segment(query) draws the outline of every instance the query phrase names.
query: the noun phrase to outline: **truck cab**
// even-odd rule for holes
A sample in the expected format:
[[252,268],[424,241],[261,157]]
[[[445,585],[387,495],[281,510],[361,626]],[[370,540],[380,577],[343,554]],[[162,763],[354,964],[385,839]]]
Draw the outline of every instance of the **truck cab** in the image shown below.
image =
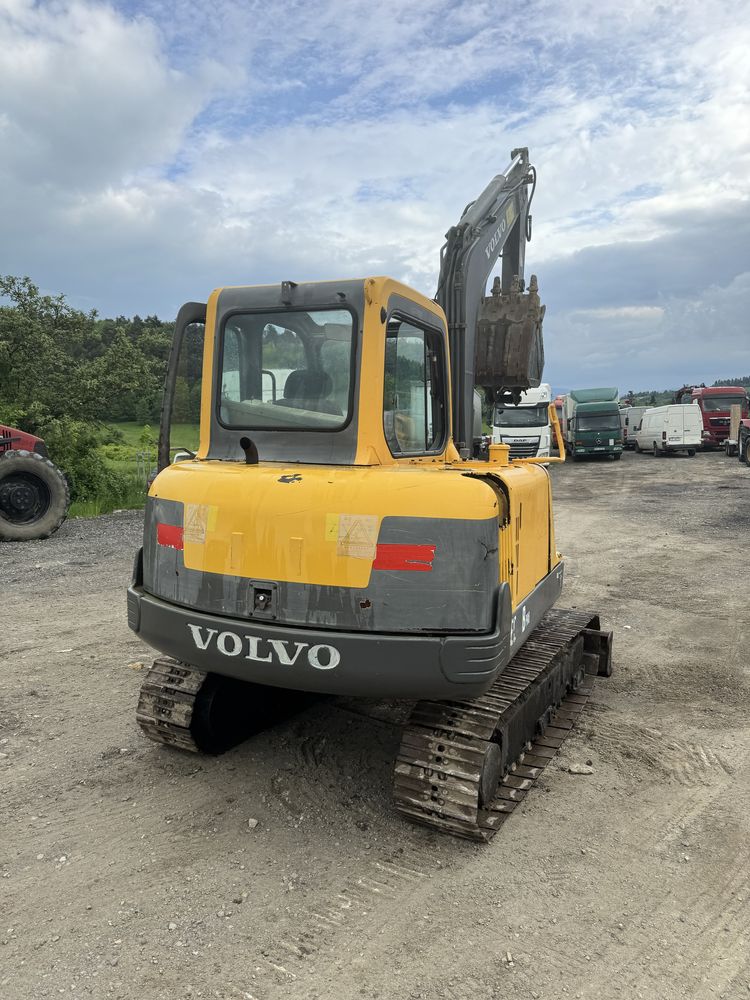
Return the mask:
[[525,457],[549,457],[550,453],[551,434],[549,412],[551,396],[551,388],[549,384],[544,383],[537,387],[529,389],[522,393],[519,405],[502,403],[495,406],[493,416],[492,440],[493,444],[505,444],[509,446],[511,459]]
[[565,440],[566,452],[573,460],[586,457],[607,457],[618,461],[622,456],[623,444],[618,391],[616,387],[572,390],[565,398]]
[[700,409],[703,423],[702,440],[704,448],[724,447],[724,442],[728,438],[730,429],[730,413],[732,404],[741,406],[741,418],[748,418],[748,398],[746,390],[740,386],[687,386],[677,392],[675,401],[684,404],[696,403]]

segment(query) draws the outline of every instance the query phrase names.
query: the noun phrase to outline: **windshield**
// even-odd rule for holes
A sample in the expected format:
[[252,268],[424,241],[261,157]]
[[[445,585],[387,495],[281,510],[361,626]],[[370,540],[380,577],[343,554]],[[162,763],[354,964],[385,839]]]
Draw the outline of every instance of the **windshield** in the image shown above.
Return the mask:
[[546,426],[549,421],[548,403],[532,406],[518,406],[496,407],[494,425],[502,427],[531,427]]
[[287,310],[280,312],[234,314],[227,321],[222,335],[221,361],[220,420],[227,427],[266,429],[338,430],[348,422],[351,410],[352,362],[354,334],[354,317],[347,309],[322,311]]
[[576,430],[583,431],[620,431],[621,429],[619,414],[611,414],[604,413],[600,414],[576,414],[575,423]]
[[728,411],[732,405],[741,405],[743,408],[747,406],[747,397],[740,395],[719,395],[713,396],[703,395],[703,407],[706,412]]

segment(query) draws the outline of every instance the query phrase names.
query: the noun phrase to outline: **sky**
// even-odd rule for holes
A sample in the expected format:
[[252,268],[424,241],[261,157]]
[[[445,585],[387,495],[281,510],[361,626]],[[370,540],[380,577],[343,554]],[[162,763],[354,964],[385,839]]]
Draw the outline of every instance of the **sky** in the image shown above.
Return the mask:
[[639,390],[750,375],[750,2],[535,0],[513,5],[475,0],[292,0],[286,4],[267,0],[123,0],[119,3],[0,0],[0,274],[28,275],[44,292],[65,294],[71,305],[107,316],[139,314],[173,318],[182,301],[203,300],[216,286],[388,274],[434,296],[444,234],[519,146],[528,146],[539,175],[525,273],[536,273],[545,304],[545,378],[560,390],[601,384]]

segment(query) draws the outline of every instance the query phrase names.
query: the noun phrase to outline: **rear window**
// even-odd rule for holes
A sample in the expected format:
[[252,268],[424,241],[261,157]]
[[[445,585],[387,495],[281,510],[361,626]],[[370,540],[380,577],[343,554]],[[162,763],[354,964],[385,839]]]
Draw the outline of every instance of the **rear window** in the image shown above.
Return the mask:
[[287,310],[280,312],[234,314],[226,321],[222,335],[219,410],[220,421],[225,427],[274,430],[339,430],[350,420],[352,405],[352,366],[355,334],[354,317],[347,309],[334,310]]

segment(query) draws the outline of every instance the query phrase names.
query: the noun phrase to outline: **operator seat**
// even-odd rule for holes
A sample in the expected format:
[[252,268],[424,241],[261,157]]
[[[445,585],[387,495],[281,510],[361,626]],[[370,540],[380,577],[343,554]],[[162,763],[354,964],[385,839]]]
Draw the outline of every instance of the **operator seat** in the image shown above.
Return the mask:
[[332,388],[333,383],[329,374],[320,370],[298,369],[291,372],[287,378],[284,386],[283,398],[275,401],[276,405],[305,409],[339,416],[343,415],[340,409],[331,399],[327,398]]

